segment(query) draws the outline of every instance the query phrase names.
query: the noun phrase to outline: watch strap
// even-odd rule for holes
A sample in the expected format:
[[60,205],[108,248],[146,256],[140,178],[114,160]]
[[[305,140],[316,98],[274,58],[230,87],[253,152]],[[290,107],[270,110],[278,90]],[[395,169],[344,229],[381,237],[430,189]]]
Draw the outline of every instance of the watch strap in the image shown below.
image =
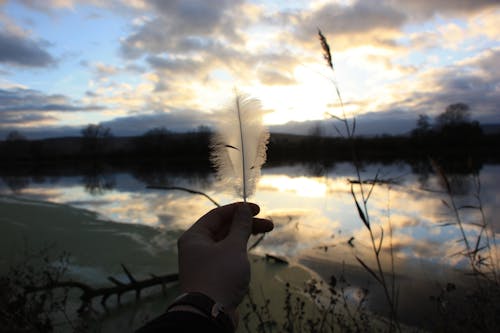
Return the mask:
[[186,305],[191,306],[204,314],[209,318],[213,320],[224,332],[233,333],[235,329],[232,321],[228,314],[226,313],[223,305],[216,302],[205,294],[198,292],[189,292],[183,294],[176,298],[172,304],[167,308],[167,312],[171,310],[174,307],[180,305]]

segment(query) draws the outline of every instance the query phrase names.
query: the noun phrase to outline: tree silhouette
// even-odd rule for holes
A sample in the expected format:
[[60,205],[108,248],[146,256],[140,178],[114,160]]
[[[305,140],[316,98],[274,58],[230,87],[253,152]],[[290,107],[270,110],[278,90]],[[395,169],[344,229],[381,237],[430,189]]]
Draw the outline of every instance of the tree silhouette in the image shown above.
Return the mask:
[[454,103],[456,104],[451,104],[447,106],[445,111],[439,115],[436,119],[436,124],[438,128],[442,128],[446,126],[453,126],[468,123],[470,123],[470,108],[467,104],[463,103]]
[[81,132],[82,136],[87,139],[103,138],[107,138],[112,137],[111,129],[100,124],[90,124],[81,130]]
[[100,124],[90,124],[81,130],[82,138],[83,138],[82,145],[82,149],[85,154],[98,155],[103,153],[106,149],[112,136],[111,129]]
[[171,143],[172,139],[172,134],[167,128],[163,127],[158,127],[149,130],[140,137],[136,139],[136,148],[137,150],[150,155],[159,156],[163,155],[168,153],[169,144]]
[[30,156],[30,143],[25,136],[18,131],[17,130],[13,130],[6,135],[5,141],[0,149],[4,155],[9,157],[9,159],[16,160],[28,159]]
[[461,147],[476,145],[479,141],[483,134],[480,124],[476,121],[471,121],[470,116],[470,107],[464,103],[455,103],[447,106],[445,111],[436,118],[436,128],[442,142],[447,145],[459,144]]
[[430,122],[430,118],[428,115],[420,114],[418,117],[416,125],[417,125],[415,129],[412,131],[412,135],[415,136],[424,136],[429,134],[431,130],[432,127]]

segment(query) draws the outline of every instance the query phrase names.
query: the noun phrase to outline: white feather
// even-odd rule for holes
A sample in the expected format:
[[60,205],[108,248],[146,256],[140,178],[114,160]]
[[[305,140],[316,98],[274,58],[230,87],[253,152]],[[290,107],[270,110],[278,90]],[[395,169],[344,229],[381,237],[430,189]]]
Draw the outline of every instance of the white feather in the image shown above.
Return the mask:
[[234,187],[238,195],[242,197],[244,201],[253,194],[255,187],[260,176],[260,170],[266,159],[266,147],[269,137],[269,133],[267,129],[263,124],[263,113],[260,102],[256,99],[236,94],[232,103],[219,114],[220,118],[217,124],[216,132],[212,138],[211,147],[211,160],[217,170],[217,176],[225,185]]

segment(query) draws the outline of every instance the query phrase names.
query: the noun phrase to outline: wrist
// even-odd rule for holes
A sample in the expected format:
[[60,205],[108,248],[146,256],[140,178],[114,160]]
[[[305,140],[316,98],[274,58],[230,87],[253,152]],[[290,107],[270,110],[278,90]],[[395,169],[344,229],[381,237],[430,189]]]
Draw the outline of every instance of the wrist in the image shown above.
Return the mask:
[[176,298],[172,304],[168,307],[167,312],[184,311],[196,313],[212,320],[225,332],[234,332],[237,325],[237,316],[235,310],[226,310],[222,304],[218,303],[205,294],[198,292],[187,292]]

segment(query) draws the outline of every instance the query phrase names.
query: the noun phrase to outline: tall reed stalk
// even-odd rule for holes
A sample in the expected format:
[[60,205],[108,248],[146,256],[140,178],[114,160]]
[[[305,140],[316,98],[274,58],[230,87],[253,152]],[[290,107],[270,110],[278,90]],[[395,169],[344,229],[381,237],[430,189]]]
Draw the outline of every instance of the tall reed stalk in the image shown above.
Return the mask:
[[[498,286],[500,281],[498,275],[498,250],[495,233],[492,229],[485,215],[484,209],[481,197],[481,181],[478,173],[474,172],[471,177],[474,188],[473,198],[475,202],[471,204],[460,205],[454,193],[448,176],[437,162],[431,159],[431,163],[437,175],[443,184],[444,190],[446,197],[443,203],[449,210],[453,218],[451,222],[443,224],[443,226],[456,226],[460,235],[459,241],[464,244],[464,249],[455,254],[462,255],[466,258],[471,272],[476,278],[476,283],[481,287],[481,281],[477,279],[479,277],[493,283]],[[464,211],[474,211],[478,214],[477,221],[464,221],[463,214]],[[476,228],[478,234],[467,236],[465,223]]]
[[[349,140],[351,147],[352,161],[355,167],[356,177],[355,181],[350,181],[351,189],[351,193],[359,216],[370,236],[370,241],[377,267],[375,271],[367,265],[360,257],[356,256],[357,260],[362,266],[378,283],[382,287],[390,312],[389,332],[397,331],[401,331],[397,313],[397,294],[395,290],[395,282],[394,265],[392,247],[390,253],[391,259],[390,276],[385,272],[382,266],[382,247],[384,239],[384,229],[380,227],[381,232],[379,237],[376,237],[373,231],[369,213],[368,202],[378,180],[378,171],[372,183],[366,188],[361,175],[361,164],[357,152],[354,139],[356,128],[356,119],[354,116],[350,124],[345,112],[344,103],[335,76],[335,70],[330,46],[326,38],[318,28],[318,35],[323,52],[323,56],[334,77],[332,81],[338,99],[340,104],[342,116],[338,116],[330,113],[328,115],[342,123],[345,129],[345,134],[336,125],[335,128],[339,135]],[[392,228],[390,228],[391,238],[392,240]]]
[[[462,331],[497,332],[500,325],[500,290],[498,264],[498,248],[495,234],[486,217],[481,197],[481,182],[478,172],[474,172],[470,177],[474,186],[474,191],[472,195],[473,202],[462,205],[453,188],[450,178],[436,162],[431,161],[435,171],[443,186],[445,198],[442,202],[449,210],[452,220],[440,226],[455,227],[459,235],[458,242],[463,243],[463,248],[453,255],[463,256],[467,262],[469,270],[465,273],[472,276],[475,284],[467,287],[467,294],[455,304],[447,301],[445,292],[438,299],[440,303],[440,314],[445,317],[440,325],[445,325],[446,331]],[[466,212],[475,212],[475,215],[467,215]],[[454,285],[451,291],[455,289]]]

